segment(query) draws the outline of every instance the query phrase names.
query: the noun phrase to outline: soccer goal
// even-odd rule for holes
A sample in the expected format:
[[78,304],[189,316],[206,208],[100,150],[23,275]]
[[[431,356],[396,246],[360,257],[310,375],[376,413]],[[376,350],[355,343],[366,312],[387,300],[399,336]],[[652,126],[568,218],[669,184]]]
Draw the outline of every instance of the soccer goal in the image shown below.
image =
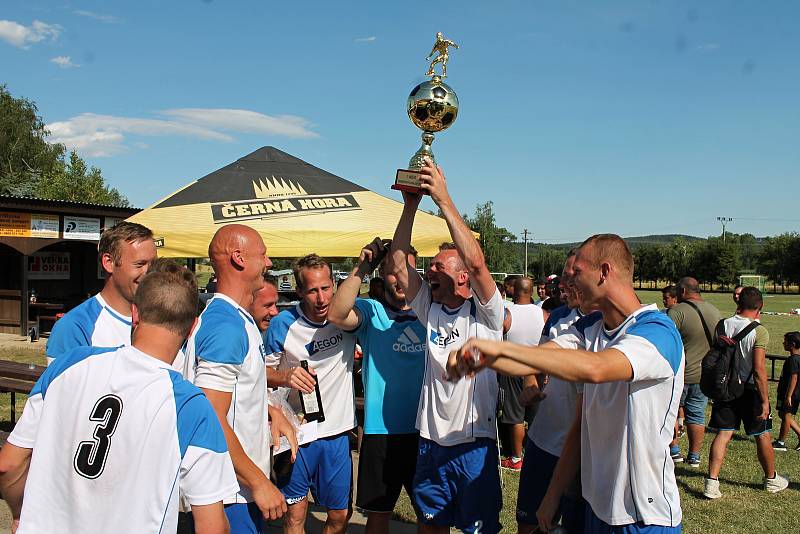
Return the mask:
[[747,287],[748,286],[757,287],[763,294],[766,280],[764,275],[754,275],[750,274],[748,275],[739,275],[739,285]]

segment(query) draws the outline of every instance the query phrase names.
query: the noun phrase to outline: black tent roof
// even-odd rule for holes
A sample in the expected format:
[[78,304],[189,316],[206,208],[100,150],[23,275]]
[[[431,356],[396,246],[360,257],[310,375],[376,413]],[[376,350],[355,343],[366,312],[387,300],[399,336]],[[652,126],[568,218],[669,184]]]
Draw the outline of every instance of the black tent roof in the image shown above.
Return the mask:
[[310,164],[302,160],[271,146],[265,146],[243,157],[232,163],[201,178],[153,207],[161,208],[209,202],[213,203],[252,199],[254,195],[254,184],[262,180],[278,179],[295,184],[300,184],[308,195],[322,195],[366,191],[367,189]]

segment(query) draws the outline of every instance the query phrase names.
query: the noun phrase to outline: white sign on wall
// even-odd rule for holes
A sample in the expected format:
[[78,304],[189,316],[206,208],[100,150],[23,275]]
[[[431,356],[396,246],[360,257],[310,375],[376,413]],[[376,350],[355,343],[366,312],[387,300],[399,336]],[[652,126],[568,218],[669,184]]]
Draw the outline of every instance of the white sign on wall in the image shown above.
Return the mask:
[[98,241],[100,238],[100,218],[95,218],[68,216],[64,215],[64,220],[63,239],[90,240]]
[[70,256],[69,252],[38,252],[28,257],[28,278],[32,280],[70,280]]

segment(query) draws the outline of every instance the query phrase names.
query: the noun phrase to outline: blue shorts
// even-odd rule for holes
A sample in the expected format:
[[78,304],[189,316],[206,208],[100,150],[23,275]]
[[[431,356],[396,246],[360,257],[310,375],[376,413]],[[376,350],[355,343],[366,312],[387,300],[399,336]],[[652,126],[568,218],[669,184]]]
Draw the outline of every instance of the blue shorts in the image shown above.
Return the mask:
[[289,505],[302,501],[310,490],[317,504],[325,507],[330,510],[345,510],[350,508],[352,488],[352,461],[347,433],[334,436],[321,438],[300,447],[295,462],[288,473],[278,478],[278,484]]
[[701,391],[699,384],[686,384],[684,386],[680,402],[680,405],[684,407],[684,420],[685,424],[705,425],[705,415],[708,399]]
[[585,529],[585,533],[596,534],[680,534],[682,531],[682,524],[675,527],[652,525],[645,525],[640,522],[626,525],[609,525],[598,518],[594,513],[590,506],[586,506]]
[[499,513],[502,506],[502,497],[500,485],[497,443],[490,438],[478,438],[473,442],[451,446],[442,446],[428,439],[420,438],[419,452],[413,485],[412,500],[421,523],[439,526],[454,526],[464,532],[480,532],[484,534],[494,534],[500,531]]
[[230,525],[230,534],[261,534],[264,530],[264,522],[262,513],[255,503],[230,504],[224,506],[224,511]]
[[[528,438],[526,441],[524,461],[520,476],[516,513],[517,523],[535,525],[538,523],[536,513],[546,493],[559,458],[538,447]],[[585,501],[576,494],[576,497],[564,496],[561,500],[561,504],[552,522],[557,523],[560,518],[569,532],[583,532],[583,525]]]

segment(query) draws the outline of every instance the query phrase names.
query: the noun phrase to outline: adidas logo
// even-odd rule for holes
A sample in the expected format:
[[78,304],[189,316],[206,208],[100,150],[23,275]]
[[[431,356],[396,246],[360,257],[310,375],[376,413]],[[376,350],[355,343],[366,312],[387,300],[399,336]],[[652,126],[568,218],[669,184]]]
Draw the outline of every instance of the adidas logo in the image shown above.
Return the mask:
[[420,338],[416,334],[411,326],[406,327],[392,347],[395,352],[407,353],[418,352],[422,352],[425,350],[425,346]]

